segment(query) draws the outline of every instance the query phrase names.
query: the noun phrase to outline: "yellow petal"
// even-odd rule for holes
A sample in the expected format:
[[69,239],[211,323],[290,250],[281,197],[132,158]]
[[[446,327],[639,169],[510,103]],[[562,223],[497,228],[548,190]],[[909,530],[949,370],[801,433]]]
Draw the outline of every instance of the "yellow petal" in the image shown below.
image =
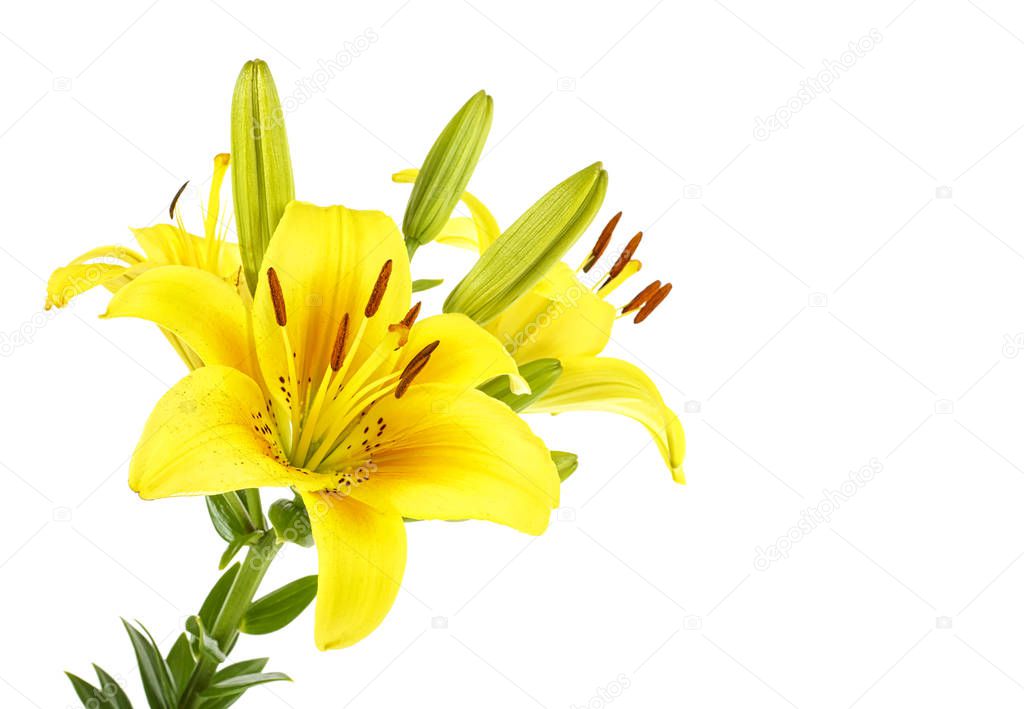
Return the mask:
[[[269,391],[277,391],[279,377],[288,377],[292,358],[299,383],[315,391],[327,368],[340,321],[346,312],[350,318],[350,333],[358,332],[365,322],[365,331],[358,348],[347,356],[361,362],[372,356],[387,361],[389,352],[374,353],[376,346],[385,340],[389,325],[400,321],[408,310],[411,296],[411,281],[407,252],[397,225],[382,212],[349,210],[341,206],[321,207],[301,202],[291,202],[287,208],[265,253],[253,304],[253,327],[259,361]],[[281,283],[287,314],[287,333],[295,354],[285,352],[280,328],[277,324],[266,272],[273,267]],[[375,316],[367,320],[364,315],[366,305],[383,266],[387,260],[392,260],[392,272],[380,307]]]
[[352,498],[330,493],[302,493],[310,519],[319,559],[318,582],[315,617],[315,643],[320,650],[348,647],[370,634],[382,621],[392,606],[399,590],[406,559],[406,537],[402,518],[398,514],[381,512]]
[[400,352],[395,369],[400,370],[423,348],[436,340],[440,342],[425,368],[416,377],[414,386],[429,383],[442,383],[465,388],[475,387],[498,376],[509,375],[512,383],[511,389],[514,394],[529,394],[530,387],[519,374],[515,361],[508,354],[497,339],[466,316],[461,314],[441,314],[419,321],[412,327],[407,344]]
[[102,285],[114,284],[126,274],[128,267],[121,265],[105,263],[77,263],[56,269],[50,277],[47,284],[47,296],[45,306],[46,310],[52,307],[62,308],[66,306],[71,299],[97,286]]
[[630,417],[644,425],[651,434],[675,480],[681,483],[685,482],[682,466],[685,449],[685,438],[679,419],[665,404],[654,383],[637,367],[627,362],[611,358],[577,357],[560,360],[564,371],[552,387],[525,411],[531,413],[549,413],[554,414],[571,411],[599,411],[617,413]]
[[222,279],[206,271],[187,266],[162,266],[149,270],[118,290],[111,300],[104,317],[134,317],[152,321],[179,337],[208,365],[227,365],[251,374],[256,372],[252,363],[249,336],[249,316],[236,288]]
[[517,362],[523,363],[539,359],[597,355],[607,344],[616,315],[616,309],[594,294],[592,290],[580,281],[569,266],[558,262],[536,287],[517,301],[487,325],[487,329],[512,353]]
[[[133,235],[142,248],[151,264],[156,265],[174,264],[191,266],[208,270],[222,277],[234,277],[241,265],[237,244],[217,237],[211,242],[199,236],[181,230],[178,226],[170,224],[159,224],[154,226],[132,229]],[[212,242],[215,248],[210,248]]]
[[503,404],[474,389],[435,384],[413,387],[400,399],[389,397],[370,410],[367,419],[381,418],[387,429],[375,439],[382,445],[374,450],[368,481],[352,488],[351,495],[379,509],[392,509],[409,518],[450,520],[475,519],[494,521],[531,534],[540,534],[547,526],[551,510],[559,504],[559,477],[544,443],[532,433],[526,423]]
[[308,487],[316,475],[281,464],[283,458],[273,436],[264,398],[259,386],[250,377],[232,368],[221,366],[206,366],[192,372],[172,387],[159,401],[150,416],[131,460],[129,475],[130,487],[146,499],[183,495],[207,495],[260,486],[287,486]]
[[[469,192],[463,192],[460,199],[470,213],[470,222],[466,222],[464,217],[453,218],[445,226],[435,240],[463,248],[474,249],[482,254],[500,235],[500,227],[490,211],[482,202]],[[397,183],[414,183],[419,172],[417,168],[403,170],[394,174],[391,179]]]

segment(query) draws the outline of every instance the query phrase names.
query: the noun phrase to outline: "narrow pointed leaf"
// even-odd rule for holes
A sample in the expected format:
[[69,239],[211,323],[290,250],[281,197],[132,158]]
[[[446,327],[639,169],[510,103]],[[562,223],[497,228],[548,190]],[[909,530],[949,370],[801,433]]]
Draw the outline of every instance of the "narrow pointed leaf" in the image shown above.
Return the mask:
[[482,255],[470,271],[450,293],[443,307],[445,312],[462,312],[482,324],[489,322],[536,284],[563,256],[590,224],[603,202],[607,186],[607,173],[598,162],[576,173],[553,188],[516,220]]
[[237,693],[258,685],[278,681],[292,681],[288,675],[280,672],[248,674],[228,678],[212,684],[201,693],[201,697],[215,697]]
[[[102,694],[100,690],[91,684],[70,672],[64,672],[71,683],[76,694],[85,707],[95,706]],[[90,702],[94,703],[91,706]]]
[[108,706],[114,709],[132,709],[132,705],[125,692],[116,681],[116,680],[100,667],[94,664],[93,667],[98,679],[102,696],[101,706]]
[[253,531],[252,523],[241,500],[235,492],[231,492],[223,494],[205,497],[208,512],[214,527],[221,538],[228,542]]
[[186,634],[182,632],[178,637],[168,653],[166,659],[168,667],[175,684],[179,689],[184,688],[196,664],[191,652]]
[[122,620],[125,628],[128,633],[132,643],[146,696],[150,706],[156,709],[172,709],[177,700],[177,692],[172,680],[169,669],[155,644],[149,636],[140,632],[132,625]]
[[242,661],[224,667],[217,672],[213,677],[213,683],[242,675],[251,674],[257,674],[261,672],[269,661],[269,658],[256,658]]
[[443,279],[417,279],[412,282],[412,292],[414,293],[429,290],[443,284]]
[[317,575],[311,575],[293,581],[253,602],[242,619],[240,630],[245,633],[255,635],[273,632],[284,627],[298,616],[315,598],[317,591]]
[[264,532],[260,531],[256,531],[234,539],[228,542],[228,545],[220,560],[218,568],[223,569],[229,564],[243,547],[254,542],[263,536]]
[[240,564],[236,563],[225,572],[221,576],[211,589],[203,603],[199,612],[199,616],[205,627],[213,627],[222,607],[227,594],[239,571]]

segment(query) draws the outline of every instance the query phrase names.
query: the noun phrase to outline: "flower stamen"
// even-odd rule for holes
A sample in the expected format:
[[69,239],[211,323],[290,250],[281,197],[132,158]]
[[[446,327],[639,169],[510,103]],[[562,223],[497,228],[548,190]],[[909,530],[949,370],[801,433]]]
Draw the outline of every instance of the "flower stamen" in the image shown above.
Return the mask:
[[369,298],[364,313],[366,318],[370,318],[374,316],[381,305],[392,270],[393,264],[391,259],[388,259],[382,267]]
[[585,274],[594,266],[603,254],[610,242],[614,231],[622,215],[621,211],[612,217],[602,231],[590,253],[580,268]]
[[644,304],[634,318],[634,323],[638,324],[644,321],[668,295],[672,288],[672,283],[666,283],[657,290]]
[[662,284],[659,280],[655,280],[643,289],[621,309],[621,314],[625,315],[640,308],[652,296],[659,290]]

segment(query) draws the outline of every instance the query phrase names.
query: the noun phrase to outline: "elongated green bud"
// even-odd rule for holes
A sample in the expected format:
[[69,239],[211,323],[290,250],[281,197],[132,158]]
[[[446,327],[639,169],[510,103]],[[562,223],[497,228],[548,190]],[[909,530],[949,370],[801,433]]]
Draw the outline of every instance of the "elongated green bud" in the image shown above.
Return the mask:
[[608,177],[601,163],[597,162],[573,175],[556,186],[533,205],[486,250],[471,270],[451,292],[444,305],[444,313],[458,312],[466,314],[481,324],[486,324],[528,291],[556,264],[587,228],[603,203]]
[[244,271],[250,290],[254,292],[263,255],[287,204],[294,199],[294,183],[283,112],[272,76],[266,61],[250,60],[244,65],[237,80],[232,101],[231,130],[232,181],[237,230]]
[[513,394],[510,388],[508,375],[503,375],[487,382],[478,388],[484,393],[506,404],[516,412],[522,411],[544,394],[555,382],[561,374],[562,368],[560,361],[552,358],[546,358],[532,361],[519,366],[519,373],[526,380],[530,387],[530,393],[522,395]]
[[488,135],[493,113],[493,99],[482,90],[468,100],[445,127],[429,151],[415,181],[404,216],[402,229],[410,255],[419,247],[433,240],[440,232],[469,182]]

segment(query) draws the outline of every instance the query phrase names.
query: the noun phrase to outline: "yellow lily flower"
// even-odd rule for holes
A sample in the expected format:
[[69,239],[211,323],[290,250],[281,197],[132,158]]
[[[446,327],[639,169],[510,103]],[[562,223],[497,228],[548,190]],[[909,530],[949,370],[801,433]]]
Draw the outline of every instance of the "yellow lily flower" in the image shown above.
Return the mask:
[[107,317],[132,316],[154,321],[185,341],[207,365],[190,373],[163,396],[149,418],[130,465],[130,486],[146,499],[183,495],[207,495],[263,486],[290,487],[300,493],[309,513],[320,564],[314,636],[319,649],[346,647],[365,637],[382,621],[397,595],[407,556],[403,519],[478,519],[494,521],[534,535],[543,532],[559,497],[559,478],[546,447],[510,409],[475,389],[482,382],[507,374],[519,391],[528,391],[512,359],[492,336],[463,315],[439,315],[416,322],[420,304],[410,307],[411,281],[406,248],[396,224],[383,213],[291,202],[266,250],[251,307],[228,282],[206,271],[179,266],[152,269],[120,288],[110,301]]
[[[203,227],[204,236],[200,237],[188,232],[176,207],[184,186],[176,194],[169,211],[174,224],[167,223],[149,227],[131,229],[143,253],[118,245],[101,246],[90,250],[74,259],[67,265],[56,269],[50,277],[47,286],[46,309],[65,307],[74,297],[101,285],[114,292],[143,273],[155,267],[174,265],[195,267],[233,281],[238,277],[240,265],[238,245],[226,240],[226,229],[219,225],[221,187],[229,164],[229,154],[218,154],[214,159],[214,169]],[[203,365],[196,355],[170,334],[165,333],[188,367],[193,368]]]
[[[685,437],[679,418],[665,403],[653,381],[638,367],[622,360],[599,356],[611,338],[613,324],[620,316],[636,312],[634,322],[642,322],[668,294],[672,285],[655,281],[619,309],[606,299],[641,267],[640,262],[632,258],[642,235],[635,236],[603,277],[596,279],[591,287],[580,276],[588,276],[606,250],[621,212],[606,226],[584,263],[576,270],[564,263],[557,263],[534,288],[485,326],[500,341],[519,365],[545,358],[554,358],[560,361],[563,371],[552,387],[522,412],[556,414],[571,411],[603,411],[621,414],[636,420],[648,429],[673,477],[679,483],[685,482],[682,464],[685,452]],[[451,218],[436,241],[482,253],[501,233],[496,220],[480,200],[467,192],[461,197],[471,216]],[[412,169],[394,174],[394,182],[414,182],[418,171]]]

